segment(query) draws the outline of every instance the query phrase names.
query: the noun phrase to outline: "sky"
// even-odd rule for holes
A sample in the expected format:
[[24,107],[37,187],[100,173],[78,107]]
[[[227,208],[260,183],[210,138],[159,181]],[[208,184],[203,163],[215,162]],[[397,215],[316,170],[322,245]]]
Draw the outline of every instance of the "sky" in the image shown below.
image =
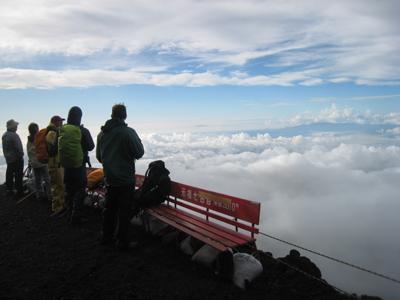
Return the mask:
[[[398,259],[400,244],[395,234],[400,227],[397,219],[400,172],[400,6],[398,1],[383,0],[321,1],[205,1],[200,0],[164,1],[70,1],[62,4],[51,0],[27,1],[18,0],[0,2],[0,127],[11,117],[21,123],[18,132],[25,145],[28,124],[35,121],[42,129],[53,115],[67,116],[70,107],[77,105],[83,109],[83,122],[95,138],[110,115],[113,103],[125,103],[128,110],[127,123],[138,131],[147,152],[137,165],[138,171],[143,173],[151,160],[165,159],[174,180],[261,202],[263,211],[261,229],[323,252],[400,278]],[[400,292],[399,287],[311,257],[322,269],[323,276],[337,286],[350,292],[376,294],[393,300]],[[284,256],[290,249],[259,237],[259,246]],[[0,154],[0,179],[4,180],[4,159]]]

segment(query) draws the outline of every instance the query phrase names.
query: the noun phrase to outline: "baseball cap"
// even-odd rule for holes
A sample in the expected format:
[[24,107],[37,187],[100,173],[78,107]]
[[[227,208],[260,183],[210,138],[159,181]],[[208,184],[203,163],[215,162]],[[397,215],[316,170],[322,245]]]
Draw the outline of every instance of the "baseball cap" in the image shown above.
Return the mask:
[[65,120],[66,119],[59,117],[61,116],[56,115],[52,117],[50,121],[50,122],[54,124],[55,123],[57,123]]

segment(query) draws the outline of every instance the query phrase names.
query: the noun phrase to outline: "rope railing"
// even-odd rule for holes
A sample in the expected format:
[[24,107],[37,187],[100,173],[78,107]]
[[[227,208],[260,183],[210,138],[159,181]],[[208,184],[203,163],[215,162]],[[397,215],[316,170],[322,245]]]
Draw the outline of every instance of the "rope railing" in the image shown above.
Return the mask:
[[338,263],[345,265],[358,270],[361,271],[368,273],[381,278],[388,280],[397,284],[400,284],[400,280],[387,275],[382,274],[354,264],[347,262],[343,260],[332,257],[314,250],[309,249],[299,245],[289,242],[277,237],[261,232],[258,233],[262,235],[272,239],[283,243],[303,250]]

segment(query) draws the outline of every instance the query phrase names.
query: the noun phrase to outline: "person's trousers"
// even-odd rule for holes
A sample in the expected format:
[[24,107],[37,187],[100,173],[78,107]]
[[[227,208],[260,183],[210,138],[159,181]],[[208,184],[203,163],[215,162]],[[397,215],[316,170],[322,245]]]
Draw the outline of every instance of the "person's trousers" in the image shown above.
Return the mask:
[[53,212],[57,212],[64,208],[65,206],[64,189],[63,176],[64,172],[63,168],[58,168],[50,167],[49,170],[51,186],[52,204],[52,210]]
[[[51,188],[49,170],[47,165],[37,168],[33,168],[35,187],[35,191],[37,199],[42,198],[46,198],[51,201]],[[43,182],[44,184],[44,190],[43,187]]]
[[72,209],[72,213],[71,218],[80,218],[84,199],[86,195],[86,187],[87,183],[86,170],[85,166],[77,168],[64,168],[64,179],[66,195],[66,203],[68,208]]
[[128,186],[116,187],[108,186],[107,189],[105,204],[105,208],[103,212],[103,240],[112,240],[117,224],[118,223],[117,239],[123,244],[128,244],[128,233],[130,221],[131,211],[131,207],[135,189],[133,184]]
[[23,158],[21,158],[16,161],[11,163],[7,163],[6,178],[6,182],[7,190],[9,191],[13,191],[14,187],[17,191],[17,192],[22,193],[23,191],[23,172],[24,162]]

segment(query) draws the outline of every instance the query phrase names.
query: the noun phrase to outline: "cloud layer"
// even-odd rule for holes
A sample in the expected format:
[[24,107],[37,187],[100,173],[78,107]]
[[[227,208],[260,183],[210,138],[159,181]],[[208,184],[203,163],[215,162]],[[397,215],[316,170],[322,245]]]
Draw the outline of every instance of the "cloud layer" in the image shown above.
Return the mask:
[[[262,202],[262,219],[261,230],[322,252],[372,269],[399,278],[400,265],[397,261],[400,245],[395,233],[400,224],[397,216],[400,206],[398,201],[400,174],[400,139],[388,138],[383,147],[381,139],[364,139],[359,136],[341,136],[329,134],[320,134],[308,137],[301,136],[273,138],[267,134],[252,136],[243,133],[232,135],[199,135],[193,134],[147,135],[143,138],[147,152],[145,159],[138,162],[138,172],[144,173],[147,163],[155,159],[165,160],[174,180],[216,191]],[[323,276],[334,284],[351,292],[375,294],[394,300],[397,287],[382,280],[328,262],[317,257],[311,256],[322,267]],[[259,247],[279,255],[286,255],[290,248],[259,236]]]
[[[399,195],[400,169],[400,137],[397,126],[385,135],[356,135],[325,133],[316,133],[309,136],[273,137],[268,134],[196,134],[192,133],[170,134],[141,134],[146,150],[145,157],[137,162],[137,172],[143,174],[151,160],[163,159],[171,172],[172,179],[176,181],[256,201],[262,202],[261,231],[275,235],[287,240],[400,279],[398,255],[400,251],[400,243],[396,235],[400,224],[398,216],[400,209]],[[373,294],[394,300],[398,294],[397,286],[379,279],[327,261],[303,252],[314,260],[322,269],[323,277],[333,284],[350,292]],[[277,256],[286,255],[291,248],[259,236],[257,245],[262,249],[273,252]],[[0,172],[4,179],[5,166],[0,166]]]
[[34,1],[19,0],[0,4],[0,16],[2,20],[0,48],[0,88],[24,88],[28,87],[51,88],[65,86],[79,87],[83,86],[137,84],[203,86],[224,84],[235,85],[317,85],[325,82],[398,85],[400,77],[398,52],[400,43],[399,24],[397,13],[400,7],[397,1],[378,2],[370,0],[323,2],[315,0],[278,2],[274,1],[192,1],[172,0],[167,5],[162,1],[97,1],[83,4],[75,0],[62,4],[48,0]]

